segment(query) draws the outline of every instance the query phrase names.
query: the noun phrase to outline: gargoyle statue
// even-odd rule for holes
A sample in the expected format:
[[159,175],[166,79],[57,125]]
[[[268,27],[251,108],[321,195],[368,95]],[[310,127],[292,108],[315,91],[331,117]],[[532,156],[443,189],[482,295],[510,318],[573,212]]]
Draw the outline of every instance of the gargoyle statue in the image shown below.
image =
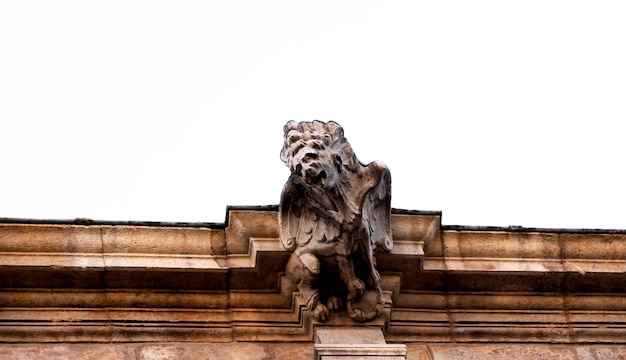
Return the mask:
[[344,135],[342,127],[334,122],[300,122],[290,121],[284,127],[284,145],[281,152],[281,159],[290,169],[291,175],[284,187],[279,207],[280,238],[283,246],[288,250],[293,250],[286,269],[287,274],[297,286],[306,303],[306,307],[318,321],[324,322],[329,318],[330,312],[346,309],[349,316],[356,321],[366,321],[378,316],[383,310],[382,292],[374,255],[376,248],[389,251],[393,244],[390,220],[391,178],[388,168],[382,162],[375,162],[365,165],[359,162]]

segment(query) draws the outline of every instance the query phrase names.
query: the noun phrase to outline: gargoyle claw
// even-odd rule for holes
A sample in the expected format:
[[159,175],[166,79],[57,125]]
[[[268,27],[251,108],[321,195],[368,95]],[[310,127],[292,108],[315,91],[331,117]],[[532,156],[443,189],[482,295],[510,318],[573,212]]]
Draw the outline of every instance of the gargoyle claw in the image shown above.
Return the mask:
[[343,305],[340,299],[335,296],[331,296],[328,300],[327,302],[327,306],[329,309],[329,310],[334,312],[339,311],[342,309]]
[[329,319],[330,315],[329,308],[322,304],[318,304],[314,311],[313,310],[313,315],[316,320],[320,322],[325,322]]
[[354,300],[363,295],[365,291],[365,287],[364,283],[360,279],[356,278],[352,280],[351,280],[348,285],[348,301]]

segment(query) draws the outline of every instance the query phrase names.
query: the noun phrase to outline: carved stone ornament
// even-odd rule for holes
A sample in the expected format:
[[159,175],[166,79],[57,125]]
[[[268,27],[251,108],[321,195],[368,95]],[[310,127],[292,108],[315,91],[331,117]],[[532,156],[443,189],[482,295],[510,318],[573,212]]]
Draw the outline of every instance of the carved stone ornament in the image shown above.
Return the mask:
[[345,309],[351,318],[358,321],[367,321],[380,315],[383,307],[382,292],[374,254],[376,250],[390,251],[393,244],[390,220],[391,178],[387,166],[378,161],[365,165],[359,162],[344,135],[342,127],[334,122],[300,122],[290,121],[284,127],[284,145],[281,152],[281,159],[290,169],[291,175],[283,189],[279,209],[280,238],[283,246],[288,250],[293,250],[286,269],[287,274],[297,286],[305,301],[307,310],[311,311],[316,320],[323,322],[328,320],[331,311],[341,311]]

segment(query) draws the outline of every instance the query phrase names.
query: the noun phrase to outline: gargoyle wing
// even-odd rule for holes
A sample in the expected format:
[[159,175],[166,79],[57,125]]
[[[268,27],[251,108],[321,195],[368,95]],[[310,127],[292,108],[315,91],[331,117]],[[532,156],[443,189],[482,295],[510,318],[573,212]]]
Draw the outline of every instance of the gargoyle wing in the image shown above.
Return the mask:
[[366,195],[364,201],[362,208],[362,214],[365,226],[369,226],[370,240],[370,245],[373,249],[380,247],[386,251],[390,251],[393,246],[393,241],[391,229],[391,177],[389,169],[381,162],[374,162],[368,165],[368,167],[373,167],[371,170],[380,174],[379,182],[373,186]]
[[298,246],[305,246],[313,240],[316,242],[331,241],[337,238],[340,234],[340,227],[336,220],[333,220],[333,213],[336,213],[334,204],[331,198],[326,194],[313,192],[294,175],[288,181],[284,187],[279,206],[279,218],[280,236],[283,247],[288,250],[293,250]]
[[278,216],[281,243],[285,249],[290,251],[295,249],[297,242],[296,240],[298,236],[299,230],[301,211],[301,207],[299,203],[303,196],[303,189],[295,184],[292,177],[289,178],[283,189],[279,206],[279,218]]

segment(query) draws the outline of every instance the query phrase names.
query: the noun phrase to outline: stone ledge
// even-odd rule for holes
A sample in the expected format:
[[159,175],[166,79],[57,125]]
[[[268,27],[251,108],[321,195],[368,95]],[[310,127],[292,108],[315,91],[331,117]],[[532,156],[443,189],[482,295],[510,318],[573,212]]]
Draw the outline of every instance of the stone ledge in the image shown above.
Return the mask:
[[[105,269],[112,268],[159,268],[163,269],[216,270],[255,268],[259,252],[285,252],[278,239],[277,212],[272,208],[260,210],[229,210],[228,225],[223,228],[209,228],[157,226],[46,224],[39,220],[36,224],[0,222],[0,265],[7,267],[21,267],[36,266]],[[506,229],[441,229],[440,214],[402,212],[391,215],[395,246],[390,255],[411,256],[423,259],[423,269],[427,271],[484,272],[574,272],[621,273],[626,266],[626,232],[608,230],[604,233],[600,230],[575,232],[556,229],[551,233],[548,229],[524,231],[518,228]]]

